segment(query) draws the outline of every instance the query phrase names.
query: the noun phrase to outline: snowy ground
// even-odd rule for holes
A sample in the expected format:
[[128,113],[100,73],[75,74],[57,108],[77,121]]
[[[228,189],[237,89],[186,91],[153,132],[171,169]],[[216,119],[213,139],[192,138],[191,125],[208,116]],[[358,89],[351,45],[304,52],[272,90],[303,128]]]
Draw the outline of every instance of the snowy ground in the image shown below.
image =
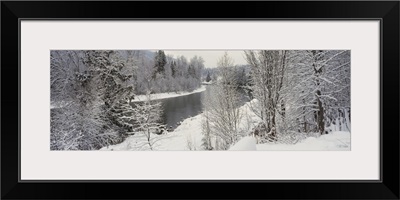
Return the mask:
[[[256,144],[256,139],[249,136],[244,137],[228,150],[245,151],[252,151],[256,150],[261,151],[304,150],[337,150],[341,151],[346,150],[350,150],[350,138],[351,134],[348,132],[333,131],[332,133],[315,138],[316,137],[310,137],[295,144],[277,144],[273,143],[263,144]],[[171,150],[175,151],[190,150],[202,150],[201,145],[201,140],[203,136],[201,132],[202,114],[186,119],[172,132],[162,135],[153,135],[153,150]],[[122,143],[103,148],[100,150],[120,150],[124,151],[139,150],[150,150],[149,146],[144,135],[139,134],[129,137]],[[243,135],[247,135],[254,125],[259,122],[259,118],[251,111],[250,106],[255,103],[255,100],[247,103],[240,108],[240,112],[244,114],[240,124],[240,129]]]
[[[202,137],[201,130],[201,124],[202,118],[201,114],[199,115],[185,119],[174,131],[163,135],[152,135],[153,139],[153,150],[173,150],[177,151],[182,150],[200,150],[201,146],[201,141]],[[129,137],[123,142],[119,144],[106,147],[99,150],[123,150],[127,151],[134,150],[150,150],[149,146],[144,135],[138,134]]]
[[246,137],[241,140],[228,150],[246,151],[250,150],[267,151],[294,151],[327,150],[342,151],[346,151],[350,150],[350,132],[343,132],[337,131],[326,135],[323,135],[317,138],[313,137],[308,138],[295,144],[272,144],[274,143],[266,144],[256,144],[256,140],[251,137]]
[[243,138],[234,145],[228,150],[233,151],[253,151],[257,150],[256,141],[257,140],[253,137],[248,136]]
[[[161,93],[151,94],[151,100],[155,100],[169,98],[181,96],[190,95],[190,94],[202,92],[206,90],[206,86],[204,85],[201,86],[201,87],[191,92],[181,92],[175,93],[177,92]],[[134,102],[138,102],[145,101],[147,97],[145,96],[147,95],[136,95],[134,100],[131,101]]]

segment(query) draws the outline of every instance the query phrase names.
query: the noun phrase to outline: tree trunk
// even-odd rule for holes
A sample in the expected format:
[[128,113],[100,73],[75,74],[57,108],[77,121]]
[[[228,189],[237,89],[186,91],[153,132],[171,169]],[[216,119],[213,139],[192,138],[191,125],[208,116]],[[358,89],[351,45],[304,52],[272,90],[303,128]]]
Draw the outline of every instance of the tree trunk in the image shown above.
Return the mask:
[[[317,106],[318,104],[317,118],[318,122],[317,120],[318,129],[321,135],[325,134],[324,133],[325,126],[324,119],[324,110],[322,104],[322,102],[321,102],[319,97],[317,97]],[[317,94],[318,96],[322,94],[321,93],[318,89]]]
[[316,89],[317,87],[316,96],[316,100],[317,108],[318,110],[316,114],[317,122],[317,129],[320,133],[321,135],[324,134],[325,125],[324,122],[324,111],[322,103],[320,99],[321,94],[320,85],[320,77],[323,71],[322,72],[322,67],[320,67],[318,68],[317,64],[321,57],[321,56],[317,54],[323,51],[317,51],[313,50],[312,52],[314,59],[313,67],[316,78]]
[[276,128],[275,115],[275,111],[272,112],[271,125],[271,131],[270,129],[271,133],[271,136],[274,141],[275,141],[277,140],[276,135]]

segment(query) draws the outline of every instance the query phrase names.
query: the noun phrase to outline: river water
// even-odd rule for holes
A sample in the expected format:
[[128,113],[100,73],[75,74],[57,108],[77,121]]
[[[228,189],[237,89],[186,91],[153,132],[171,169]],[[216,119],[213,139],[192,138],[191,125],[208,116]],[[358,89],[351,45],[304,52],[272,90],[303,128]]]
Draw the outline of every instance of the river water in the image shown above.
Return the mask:
[[[164,99],[159,100],[162,104],[163,113],[162,114],[162,123],[166,125],[169,129],[174,129],[179,126],[180,122],[187,118],[198,115],[198,114],[202,113],[203,109],[203,96],[206,94],[207,90],[212,90],[214,86],[208,85],[206,91],[195,93],[188,95],[181,96]],[[239,105],[240,106],[249,101],[249,99],[244,91],[240,90],[241,96],[242,96],[241,101]]]
[[162,118],[163,122],[162,123],[166,124],[168,128],[174,129],[178,126],[180,122],[187,118],[200,114],[203,110],[202,98],[206,91],[202,91],[204,92],[194,93],[189,95],[181,96],[170,98],[160,100],[162,104],[163,111]]

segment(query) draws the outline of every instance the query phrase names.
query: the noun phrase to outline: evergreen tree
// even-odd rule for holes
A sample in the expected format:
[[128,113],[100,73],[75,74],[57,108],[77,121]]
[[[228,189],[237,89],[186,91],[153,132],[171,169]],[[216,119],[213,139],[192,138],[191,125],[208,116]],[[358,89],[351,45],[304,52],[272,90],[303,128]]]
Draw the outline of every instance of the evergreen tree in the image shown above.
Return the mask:
[[122,126],[126,123],[122,120],[124,113],[124,108],[129,107],[128,102],[124,100],[130,97],[133,92],[133,87],[127,81],[132,78],[132,75],[128,75],[124,73],[125,65],[114,51],[85,51],[84,62],[88,68],[90,73],[96,82],[97,87],[93,94],[102,98],[104,118],[110,123],[109,127],[115,126],[119,127],[120,133],[125,133],[128,129]]
[[164,75],[165,71],[165,66],[167,62],[166,56],[163,50],[158,50],[155,57],[155,69],[154,73],[153,78],[155,78],[157,73],[162,74]]
[[207,73],[206,82],[210,82],[211,80],[210,72]]
[[175,77],[176,69],[176,65],[175,61],[171,61],[171,66],[170,64],[171,71],[171,75],[174,79]]
[[195,69],[193,65],[189,65],[188,70],[188,77],[196,78],[196,73]]

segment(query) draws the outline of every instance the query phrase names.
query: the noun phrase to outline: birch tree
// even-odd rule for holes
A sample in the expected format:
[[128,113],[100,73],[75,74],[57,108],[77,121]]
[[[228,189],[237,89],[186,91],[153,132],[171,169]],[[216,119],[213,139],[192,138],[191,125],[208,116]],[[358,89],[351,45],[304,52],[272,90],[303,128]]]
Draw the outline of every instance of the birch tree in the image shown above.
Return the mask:
[[215,150],[226,150],[239,139],[239,123],[241,119],[241,115],[239,107],[240,95],[237,90],[238,89],[233,60],[225,52],[224,56],[219,59],[218,64],[221,74],[221,79],[207,91],[204,102],[207,110],[207,117],[205,126],[209,126],[211,131],[210,132],[215,138]]

